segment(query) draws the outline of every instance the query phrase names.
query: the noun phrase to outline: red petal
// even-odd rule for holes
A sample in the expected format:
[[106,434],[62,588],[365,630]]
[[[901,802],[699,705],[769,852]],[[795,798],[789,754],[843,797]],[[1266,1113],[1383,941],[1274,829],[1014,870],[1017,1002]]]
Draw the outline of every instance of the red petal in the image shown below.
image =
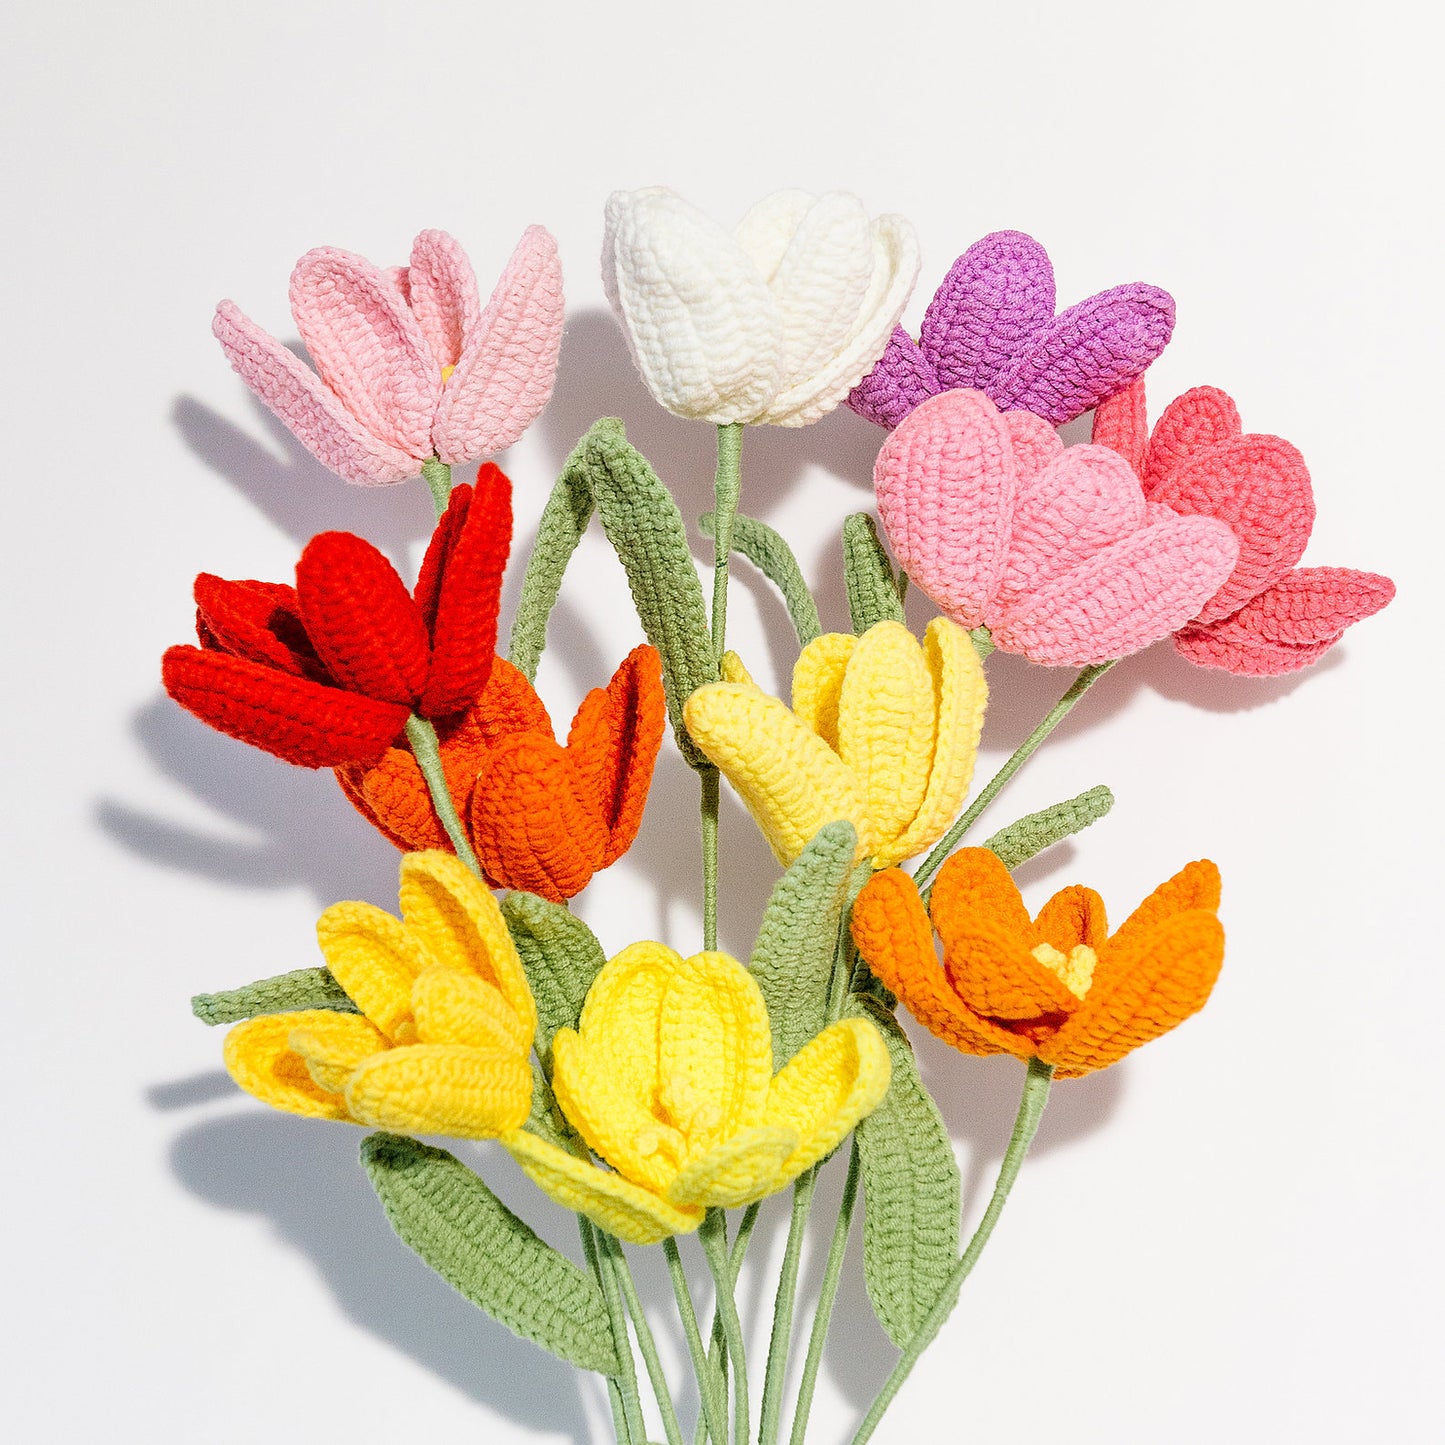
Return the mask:
[[308,635],[338,684],[377,701],[413,707],[424,686],[428,667],[428,643],[421,615],[398,574],[382,554],[368,542],[347,532],[324,532],[306,545],[297,568],[297,592]]
[[224,653],[187,646],[171,647],[163,657],[163,682],[170,697],[211,727],[301,766],[332,767],[345,763],[377,761],[405,726],[408,709],[353,694]]
[[1146,457],[1142,470],[1147,492],[1165,479],[1172,470],[1201,448],[1226,442],[1241,436],[1243,429],[1238,410],[1229,395],[1216,387],[1200,386],[1185,392],[1168,405],[1161,415],[1148,442]]
[[1103,402],[1095,409],[1090,440],[1095,444],[1106,446],[1124,456],[1136,474],[1142,478],[1148,441],[1148,433],[1144,378],[1141,376],[1128,387]]
[[204,572],[195,579],[194,594],[198,609],[197,631],[202,644],[296,675],[329,682],[302,623],[295,589],[285,584],[251,580],[230,581]]
[[490,462],[479,469],[475,488],[457,487],[425,557],[416,591],[417,602],[432,638],[431,666],[418,710],[426,717],[441,717],[471,705],[482,692],[494,659],[502,580],[512,535],[511,482]]

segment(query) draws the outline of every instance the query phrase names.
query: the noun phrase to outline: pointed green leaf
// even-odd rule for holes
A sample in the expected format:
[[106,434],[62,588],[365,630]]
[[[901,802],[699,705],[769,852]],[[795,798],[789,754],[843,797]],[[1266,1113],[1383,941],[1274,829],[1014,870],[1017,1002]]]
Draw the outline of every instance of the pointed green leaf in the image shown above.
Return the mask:
[[889,1338],[902,1349],[910,1341],[950,1277],[960,1255],[961,1178],[947,1128],[921,1080],[912,1048],[897,1021],[873,1000],[849,999],[850,1014],[870,1019],[882,1033],[892,1061],[892,1079],[883,1103],[856,1127],[865,1202],[864,1245],[865,1282],[873,1309]]
[[501,900],[502,911],[526,972],[539,1013],[539,1047],[544,1056],[558,1028],[576,1026],[588,989],[606,960],[602,946],[586,923],[566,908],[527,892],[513,891]]
[[511,1330],[581,1368],[612,1375],[620,1368],[603,1294],[595,1281],[545,1242],[500,1202],[483,1181],[451,1154],[402,1136],[378,1132],[363,1140],[360,1156],[389,1220],[399,1237],[456,1290]]
[[[820,635],[822,629],[816,604],[808,589],[795,556],[785,539],[773,527],[739,512],[734,519],[732,550],[744,557],[762,572],[779,590],[782,595],[800,644],[805,645]],[[699,517],[699,529],[708,537],[715,536],[715,514],[708,512]]]
[[889,620],[900,622],[904,621],[904,610],[891,564],[877,534],[873,520],[866,512],[848,515],[843,527],[843,543],[846,586],[854,632],[859,635],[880,621]]
[[233,990],[192,996],[191,1003],[194,1016],[210,1025],[230,1024],[262,1015],[309,1009],[330,1009],[346,1012],[358,1012],[355,1006],[327,968],[304,968],[256,981]]
[[1045,849],[1082,830],[1107,814],[1115,800],[1108,786],[1099,785],[1075,797],[1022,817],[985,840],[983,846],[997,854],[1010,872]]

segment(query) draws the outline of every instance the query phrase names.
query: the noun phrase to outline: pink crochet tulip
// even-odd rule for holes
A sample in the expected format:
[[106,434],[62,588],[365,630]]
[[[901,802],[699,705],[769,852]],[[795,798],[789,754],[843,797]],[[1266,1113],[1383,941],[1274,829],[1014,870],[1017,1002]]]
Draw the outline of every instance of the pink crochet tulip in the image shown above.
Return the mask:
[[357,255],[334,248],[316,248],[302,257],[291,274],[290,305],[299,332],[316,366],[315,372],[227,300],[218,305],[212,330],[241,378],[317,458],[350,483],[384,485],[416,476],[427,459],[458,465],[498,453],[516,441],[549,399],[555,376],[563,322],[562,281],[555,240],[544,228],[532,225],[524,234],[483,310],[471,264],[459,243],[442,230],[425,230],[414,241],[409,266],[384,271]]
[[1178,513],[1214,517],[1229,526],[1239,541],[1239,560],[1227,579],[1174,639],[1177,650],[1192,662],[1245,675],[1278,675],[1310,665],[1338,641],[1348,626],[1382,609],[1394,596],[1394,583],[1379,574],[1340,568],[1299,568],[1294,565],[1306,548],[1315,514],[1310,477],[1301,454],[1277,436],[1244,433],[1236,406],[1226,392],[1203,386],[1184,393],[1167,407],[1149,436],[1142,378],[1096,411],[1092,438],[1126,457],[1150,499]]
[[955,389],[924,401],[901,422],[880,451],[874,474],[880,512],[891,546],[909,575],[952,619],[967,629],[987,626],[997,647],[1048,665],[1084,666],[1118,658],[1160,640],[1194,616],[1234,569],[1240,546],[1228,526],[1207,517],[1181,516],[1146,500],[1138,480],[1120,455],[1101,445],[1065,447],[1049,423],[1026,411],[1001,412],[983,392]]

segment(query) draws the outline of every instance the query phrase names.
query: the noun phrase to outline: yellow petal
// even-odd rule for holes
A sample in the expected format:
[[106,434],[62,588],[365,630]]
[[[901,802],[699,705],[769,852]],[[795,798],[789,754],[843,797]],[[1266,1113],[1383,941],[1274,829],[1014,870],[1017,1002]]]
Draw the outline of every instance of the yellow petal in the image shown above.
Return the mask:
[[294,1024],[289,1036],[289,1046],[303,1061],[314,1082],[323,1089],[337,1095],[343,1095],[354,1069],[367,1058],[390,1047],[386,1037],[366,1019],[354,1014],[318,1010],[308,1011],[304,1022]]
[[675,1207],[658,1195],[575,1157],[530,1133],[518,1131],[505,1136],[501,1141],[536,1185],[564,1208],[584,1214],[609,1233],[635,1244],[654,1244],[671,1235],[691,1232],[701,1223],[705,1212],[702,1208]]
[[724,653],[721,661],[720,672],[722,680],[726,682],[753,685],[753,679],[738,654],[730,650]]
[[311,1010],[259,1017],[238,1024],[227,1034],[223,1054],[225,1066],[239,1087],[273,1107],[310,1118],[347,1119],[349,1115],[343,1098],[322,1088],[313,1080],[303,1060],[291,1049],[289,1041],[292,1031],[331,1011]]
[[353,1119],[394,1132],[441,1134],[474,1139],[493,1138],[520,1127],[530,1112],[533,1078],[529,1064],[514,1053],[456,1045],[414,1045],[392,1049],[368,1059],[353,1074],[345,1097]]
[[839,706],[839,754],[858,781],[881,849],[896,841],[912,824],[927,792],[934,759],[938,707],[934,684],[918,642],[900,622],[882,621],[867,630],[859,640],[844,677]]
[[853,822],[860,836],[859,857],[873,850],[873,838],[859,792],[851,774],[834,751],[779,701],[746,684],[711,684],[694,692],[684,707],[684,720],[696,744],[724,772],[783,864],[791,864],[822,825],[840,818]]
[[753,1127],[736,1134],[693,1161],[674,1181],[668,1197],[676,1205],[736,1207],[762,1199],[782,1188],[794,1176],[783,1173],[784,1162],[798,1149],[798,1134],[787,1128]]
[[831,1025],[799,1051],[772,1082],[763,1120],[768,1126],[791,1130],[799,1141],[794,1151],[780,1166],[780,1187],[832,1151],[858,1122],[874,1110],[886,1095],[892,1071],[887,1049],[876,1027],[864,1019],[847,1019]]
[[434,961],[420,937],[408,931],[400,921],[380,909],[362,902],[341,902],[327,909],[317,922],[317,938],[332,974],[363,1013],[393,1042],[408,1043],[414,1040],[414,1025],[410,1014],[411,987],[417,975]]
[[935,618],[925,630],[923,650],[937,695],[937,724],[934,756],[925,796],[913,821],[899,839],[884,845],[875,859],[878,868],[890,867],[927,849],[940,839],[960,809],[969,789],[981,734],[988,694],[983,664],[967,632],[947,618]]
[[493,893],[456,856],[438,849],[405,855],[401,865],[400,903],[405,924],[423,938],[436,961],[476,975],[496,985],[517,1015],[528,1039],[536,1029],[535,1007],[522,964]]
[[799,719],[835,751],[839,749],[839,705],[846,669],[858,643],[856,636],[845,633],[821,634],[804,647],[794,667],[792,683],[792,707]]
[[757,983],[742,965],[724,953],[704,952],[687,959],[675,973],[665,993],[656,1033],[659,1062],[658,1100],[666,1114],[686,1138],[688,1161],[716,1147],[721,1141],[754,1124],[764,1106],[772,1073],[772,1043],[766,1006]]
[[455,1044],[497,1049],[526,1057],[531,1047],[532,1032],[495,985],[473,974],[438,963],[423,972],[412,987],[412,1008],[420,1043]]

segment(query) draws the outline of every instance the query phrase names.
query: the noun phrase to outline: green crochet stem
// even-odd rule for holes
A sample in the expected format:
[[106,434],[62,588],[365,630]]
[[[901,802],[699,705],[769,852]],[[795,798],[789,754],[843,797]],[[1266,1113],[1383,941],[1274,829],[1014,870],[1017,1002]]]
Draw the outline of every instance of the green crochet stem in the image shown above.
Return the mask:
[[442,516],[448,505],[452,484],[451,469],[450,465],[442,462],[435,456],[421,463],[421,474],[430,490],[438,520]]
[[774,1445],[778,1436],[779,1416],[789,1357],[800,1262],[807,1222],[816,1185],[817,1168],[813,1167],[802,1175],[794,1185],[791,1215],[784,1257],[775,1297],[773,1320],[766,1366],[758,1441],[758,1445]]
[[717,949],[718,929],[718,898],[720,775],[716,767],[708,766],[700,770],[701,796],[701,834],[704,890],[703,908],[704,949],[710,951]]
[[1049,735],[1068,714],[1093,684],[1116,664],[1116,659],[1083,668],[1065,693],[984,787],[971,805],[955,822],[914,873],[914,880],[921,892],[966,832]]
[[932,1342],[957,1302],[960,1290],[989,1240],[1038,1127],[1052,1083],[1053,1067],[1033,1058],[1028,1063],[1022,1096],[1011,1137],[985,1214],[952,1273],[865,1416],[853,1438],[852,1445],[863,1445],[872,1435],[882,1417],[927,1346]]
[[631,1315],[639,1346],[662,1418],[668,1445],[684,1445],[681,1429],[651,1328],[647,1320],[625,1252],[619,1244],[618,1254],[621,1265],[618,1275],[627,1308]]
[[[609,1401],[612,1413],[615,1439],[620,1444],[631,1439],[622,1394],[615,1376],[607,1375],[606,1379]],[[592,1273],[601,1288],[603,1280],[602,1268],[598,1253],[594,1226],[586,1216],[578,1215],[577,1220],[585,1258]],[[620,1352],[616,1336],[616,1320],[608,1319],[613,1332],[614,1346]]]
[[[733,1381],[733,1408],[732,1437],[733,1445],[749,1445],[750,1427],[749,1397],[742,1326],[736,1305],[734,1283],[726,1235],[726,1217],[723,1210],[714,1208],[708,1210],[698,1231],[698,1237],[715,1283],[717,1309],[726,1340]],[[714,1435],[715,1441],[720,1442],[726,1437]]]
[[861,1166],[856,1137],[852,1141],[848,1168],[834,1231],[830,1244],[820,1296],[815,1312],[795,1407],[790,1445],[803,1445],[818,1375],[838,1289],[856,1202]]
[[615,1237],[600,1229],[595,1229],[599,1273],[620,1366],[618,1375],[614,1377],[621,1395],[627,1436],[633,1445],[646,1445],[646,1432],[625,1309],[622,1299],[621,1275],[626,1266],[621,1259],[621,1247]]
[[718,1381],[702,1342],[691,1294],[675,1237],[670,1236],[662,1241],[679,1313],[698,1385],[702,1413],[707,1432],[717,1445],[726,1445],[727,1439],[725,1404],[718,1391]]
[[[731,1276],[735,1288],[739,1277],[751,1236],[761,1209],[761,1202],[754,1202],[745,1209],[732,1242],[729,1255]],[[726,1348],[721,1319],[720,1315],[714,1320],[708,1358],[708,1366],[715,1382],[715,1388],[725,1397],[727,1375],[726,1368]],[[695,1445],[704,1445],[708,1437],[707,1420],[700,1418],[695,1436]]]
[[427,785],[434,808],[458,856],[479,877],[484,876],[456,810],[443,771],[437,734],[429,721],[414,714],[408,718],[405,730],[409,744]]

